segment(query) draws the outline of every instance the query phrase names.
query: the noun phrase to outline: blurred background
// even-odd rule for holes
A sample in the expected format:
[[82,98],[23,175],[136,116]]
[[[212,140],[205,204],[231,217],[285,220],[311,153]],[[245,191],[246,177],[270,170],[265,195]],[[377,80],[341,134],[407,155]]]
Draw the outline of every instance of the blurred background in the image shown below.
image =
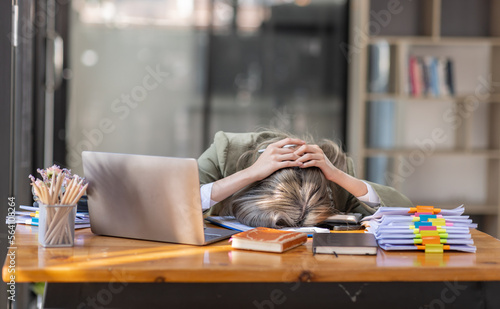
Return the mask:
[[[347,41],[348,1],[310,1],[218,0],[138,1],[134,0],[106,1],[73,0],[69,33],[70,62],[66,74],[69,81],[68,112],[65,131],[60,133],[65,139],[68,151],[66,162],[77,174],[81,169],[81,150],[92,150],[174,156],[198,157],[210,144],[215,133],[220,130],[232,132],[247,132],[263,127],[279,128],[297,134],[309,133],[341,141],[345,141],[347,63],[338,45]],[[111,128],[107,133],[99,127],[104,118]]]

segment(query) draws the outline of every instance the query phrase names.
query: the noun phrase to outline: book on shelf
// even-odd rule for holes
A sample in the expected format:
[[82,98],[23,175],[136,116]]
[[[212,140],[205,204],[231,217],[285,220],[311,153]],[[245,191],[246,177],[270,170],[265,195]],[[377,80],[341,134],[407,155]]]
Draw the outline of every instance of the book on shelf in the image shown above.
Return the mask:
[[448,85],[449,89],[451,95],[453,95],[457,92],[455,92],[454,75],[454,69],[453,60],[452,62],[449,58],[446,64],[446,80],[448,81]]
[[447,63],[451,61],[450,60],[449,58],[439,57],[441,58],[433,58],[436,63],[437,76],[437,80],[435,82],[435,84],[437,84],[438,93],[434,95],[437,96],[448,96],[452,95],[450,89],[454,87],[449,87],[449,84],[452,82],[447,80],[448,76],[447,71]]
[[368,255],[377,255],[377,241],[374,235],[369,233],[331,233],[329,234],[315,234],[313,238],[313,244],[312,246],[314,254],[329,254]]
[[[395,105],[393,100],[387,99],[373,99],[368,102],[367,107],[367,137],[366,142],[368,147],[375,148],[390,148],[394,147],[396,127],[395,118]],[[387,41],[378,41],[370,45],[369,61],[368,92],[376,94],[387,94],[391,92],[391,48]],[[367,157],[366,174],[368,180],[378,183],[385,184],[384,171],[388,169],[390,163],[389,158],[379,157]]]
[[377,240],[380,247],[385,250],[424,250],[427,252],[442,252],[446,250],[453,250],[467,252],[476,252],[476,248],[470,233],[470,228],[477,228],[477,225],[467,216],[463,215],[464,209],[463,205],[453,209],[442,209],[431,206],[419,206],[412,208],[390,207],[381,207],[371,216],[366,217],[362,219],[367,227],[367,232],[373,234]]
[[432,67],[432,58],[428,57],[423,57],[418,59],[418,64],[422,71],[421,74],[422,74],[421,79],[422,77],[422,93],[426,93],[424,94],[430,93],[432,89],[430,87],[433,83],[432,76],[433,78],[434,74],[431,74],[431,70],[435,68]]
[[418,59],[415,57],[410,57],[409,69],[410,79],[410,85],[411,95],[415,96],[419,96],[422,94],[421,85],[422,87],[421,67],[419,64]]
[[454,66],[452,59],[447,57],[421,56],[412,56],[409,57],[408,66],[408,71],[409,95],[416,97],[424,96],[433,97],[443,97],[455,95]]
[[367,90],[372,93],[388,93],[390,89],[390,66],[391,61],[390,56],[390,45],[384,41],[380,41],[369,45],[370,62],[368,76],[369,74],[368,81]]
[[263,227],[262,226],[233,235],[230,240],[232,247],[236,249],[241,249],[281,253],[304,244],[307,240],[307,234],[299,232],[287,231]]

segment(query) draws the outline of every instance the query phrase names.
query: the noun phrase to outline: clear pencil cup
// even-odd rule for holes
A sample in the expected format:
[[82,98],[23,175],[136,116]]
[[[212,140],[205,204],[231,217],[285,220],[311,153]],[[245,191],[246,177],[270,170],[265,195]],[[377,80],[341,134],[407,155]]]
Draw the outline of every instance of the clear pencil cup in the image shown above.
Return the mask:
[[76,211],[76,205],[47,205],[39,203],[39,216],[38,239],[40,244],[45,247],[70,247],[74,245],[74,235]]

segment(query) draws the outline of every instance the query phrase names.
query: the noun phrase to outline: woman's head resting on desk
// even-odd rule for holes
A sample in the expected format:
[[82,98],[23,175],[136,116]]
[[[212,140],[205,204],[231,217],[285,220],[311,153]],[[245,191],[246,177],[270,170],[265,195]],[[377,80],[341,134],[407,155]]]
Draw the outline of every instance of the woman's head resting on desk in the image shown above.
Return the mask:
[[[335,192],[339,189],[337,185],[327,180],[321,169],[316,167],[304,168],[295,167],[280,169],[262,180],[258,181],[235,193],[230,200],[229,207],[223,210],[223,215],[233,215],[241,222],[250,226],[262,226],[274,228],[284,227],[313,226],[337,212],[335,208]],[[327,157],[339,170],[346,171],[347,167],[347,159],[345,154],[336,143],[328,140],[323,140],[318,145]],[[242,154],[237,164],[237,169],[241,170],[253,164],[268,145],[284,138],[282,136],[266,141],[257,147]],[[307,144],[315,144],[312,140]]]

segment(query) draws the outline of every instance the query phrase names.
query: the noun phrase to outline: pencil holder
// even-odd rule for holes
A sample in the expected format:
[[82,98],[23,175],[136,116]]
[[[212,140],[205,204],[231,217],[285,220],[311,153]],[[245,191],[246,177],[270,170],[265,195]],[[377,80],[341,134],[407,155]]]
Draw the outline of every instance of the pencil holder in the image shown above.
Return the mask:
[[40,244],[45,247],[70,247],[74,245],[74,235],[76,211],[76,204],[72,205],[48,205],[40,203],[39,206],[39,216],[38,239]]

